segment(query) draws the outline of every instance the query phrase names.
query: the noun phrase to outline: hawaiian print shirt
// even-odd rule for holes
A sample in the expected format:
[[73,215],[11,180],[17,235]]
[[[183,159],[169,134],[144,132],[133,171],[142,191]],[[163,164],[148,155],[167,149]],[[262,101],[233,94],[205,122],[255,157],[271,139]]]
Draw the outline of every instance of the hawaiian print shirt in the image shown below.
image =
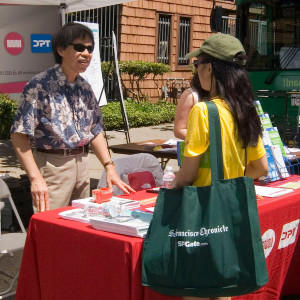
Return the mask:
[[101,110],[98,104],[91,87],[81,76],[77,76],[74,85],[69,83],[60,66],[57,65],[35,76],[25,87],[16,114],[10,133],[16,132],[26,134],[30,139],[33,147],[44,149],[51,149],[74,148],[86,144],[103,130],[103,123]]

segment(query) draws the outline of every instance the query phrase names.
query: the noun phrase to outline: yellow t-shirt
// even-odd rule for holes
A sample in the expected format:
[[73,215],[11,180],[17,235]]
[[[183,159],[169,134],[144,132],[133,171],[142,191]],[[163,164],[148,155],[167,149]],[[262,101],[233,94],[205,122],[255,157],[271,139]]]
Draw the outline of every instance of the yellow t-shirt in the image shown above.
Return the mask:
[[[186,145],[185,144],[184,157],[194,157],[202,154],[200,165],[197,175],[197,177],[193,184],[195,186],[206,186],[211,184],[211,176],[209,150],[208,152],[209,142],[209,135],[208,112],[206,104],[203,102],[199,102],[192,109],[189,115],[187,127],[187,133],[185,141]],[[219,114],[221,127],[222,149],[224,172],[224,178],[229,179],[244,176],[245,162],[245,149],[241,147],[241,144],[237,137],[233,117],[228,107],[224,101],[220,99],[214,99],[213,101],[217,106]],[[257,147],[247,147],[247,162],[260,159],[266,154],[261,138],[259,138]]]

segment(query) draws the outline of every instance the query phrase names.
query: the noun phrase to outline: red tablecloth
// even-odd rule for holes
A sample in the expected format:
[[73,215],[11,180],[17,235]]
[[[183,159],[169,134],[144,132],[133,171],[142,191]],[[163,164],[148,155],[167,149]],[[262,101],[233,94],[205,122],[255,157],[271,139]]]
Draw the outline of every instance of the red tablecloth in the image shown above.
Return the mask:
[[[163,296],[141,285],[141,252],[143,239],[126,236],[95,230],[90,225],[74,221],[64,220],[57,216],[59,212],[71,207],[49,211],[34,215],[31,220],[23,256],[16,296],[15,300],[48,300],[69,300],[101,299],[106,300],[168,300],[181,298]],[[233,300],[271,300],[279,299],[280,295],[300,293],[300,287],[298,280],[300,273],[300,247],[299,242],[295,251],[298,235],[298,224],[300,216],[300,188],[292,193],[276,198],[265,198],[258,202],[258,207],[261,225],[261,229],[265,250],[268,255],[266,259],[270,279],[268,284],[255,293],[240,297],[234,297]]]

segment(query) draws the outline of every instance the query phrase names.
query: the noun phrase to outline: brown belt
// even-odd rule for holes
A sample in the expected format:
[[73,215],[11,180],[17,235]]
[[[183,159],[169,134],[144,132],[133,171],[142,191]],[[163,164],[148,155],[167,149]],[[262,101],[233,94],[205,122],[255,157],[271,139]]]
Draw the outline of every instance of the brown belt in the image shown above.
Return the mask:
[[36,148],[36,151],[41,152],[52,154],[56,154],[66,156],[78,155],[79,154],[88,153],[89,149],[89,146],[87,145],[83,145],[85,146],[69,149],[42,149]]

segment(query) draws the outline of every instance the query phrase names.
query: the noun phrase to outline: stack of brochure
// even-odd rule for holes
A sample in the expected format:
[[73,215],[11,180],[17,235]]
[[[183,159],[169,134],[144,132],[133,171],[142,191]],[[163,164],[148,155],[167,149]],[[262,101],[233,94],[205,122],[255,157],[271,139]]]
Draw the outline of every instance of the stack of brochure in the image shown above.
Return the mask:
[[271,181],[275,181],[280,179],[290,177],[288,170],[286,166],[285,160],[287,159],[287,155],[277,128],[272,125],[269,115],[267,113],[263,113],[263,110],[259,101],[255,101],[254,103],[264,129],[263,134],[263,143],[265,147],[268,161],[269,169],[268,175],[266,181],[270,180]]
[[121,216],[120,217],[110,218],[100,215],[96,214],[93,216],[88,216],[84,209],[79,208],[75,208],[75,209],[64,211],[58,214],[64,219],[71,220],[91,224],[94,229],[115,233],[138,237],[144,237],[146,233],[152,219],[153,214],[151,212],[147,212],[138,210],[133,210],[132,215],[125,218]]
[[74,209],[65,211],[59,213],[59,216],[63,218],[64,219],[70,220],[77,221],[85,223],[90,223],[90,219],[89,217],[84,210],[85,209],[78,208]]
[[[110,201],[102,204],[94,203],[92,197],[83,199],[73,200],[72,205],[74,209],[61,212],[59,216],[65,219],[91,224],[93,228],[100,230],[132,236],[140,237],[144,237],[152,219],[153,213],[139,208],[140,206],[140,201],[135,201],[135,200],[117,197],[113,197]],[[108,215],[103,206],[108,205],[114,207],[119,207],[120,212],[114,216],[110,210]]]
[[134,217],[125,221],[120,220],[117,218],[110,218],[112,219],[107,218],[103,219],[104,218],[94,217],[90,218],[90,223],[95,229],[100,230],[121,234],[138,237],[144,237],[146,234],[152,218],[152,213],[144,213],[146,216]]

